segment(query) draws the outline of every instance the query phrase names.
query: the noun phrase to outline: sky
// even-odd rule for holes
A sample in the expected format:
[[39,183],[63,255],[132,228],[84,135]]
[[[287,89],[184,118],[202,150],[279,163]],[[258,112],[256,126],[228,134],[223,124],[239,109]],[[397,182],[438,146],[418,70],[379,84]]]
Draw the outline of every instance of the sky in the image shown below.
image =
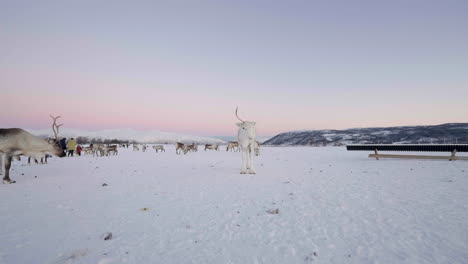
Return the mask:
[[65,127],[93,130],[113,128],[151,129],[198,135],[233,135],[237,133],[235,110],[238,105],[241,119],[257,121],[257,134],[265,136],[293,130],[425,125],[468,121],[468,0],[404,0],[382,1],[378,0],[258,1],[46,1],[0,0],[0,127],[47,128],[52,123],[49,114],[60,115]]

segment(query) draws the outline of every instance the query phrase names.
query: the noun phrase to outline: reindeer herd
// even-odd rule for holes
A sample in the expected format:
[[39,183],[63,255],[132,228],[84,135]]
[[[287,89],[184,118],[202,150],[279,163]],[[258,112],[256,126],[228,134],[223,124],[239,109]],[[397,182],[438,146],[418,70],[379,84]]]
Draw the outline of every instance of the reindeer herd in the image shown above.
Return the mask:
[[118,146],[116,145],[95,144],[91,144],[91,145],[84,148],[83,150],[84,154],[93,155],[93,157],[96,156],[104,156],[117,155],[118,153]]
[[[58,125],[55,123],[60,116],[56,117],[50,116],[53,120],[52,129],[54,133],[54,138],[45,139],[33,135],[23,129],[17,128],[0,129],[0,167],[4,173],[3,182],[5,184],[15,183],[9,176],[10,169],[13,158],[20,159],[20,155],[28,157],[28,165],[33,158],[35,162],[47,163],[47,158],[54,155],[60,157],[66,156],[64,149],[59,145],[59,128],[64,124]],[[259,156],[260,144],[255,140],[256,136],[255,122],[249,121],[244,121],[238,117],[238,109],[236,108],[235,115],[242,122],[235,124],[239,127],[237,141],[227,143],[226,151],[241,152],[242,159],[241,174],[255,174],[255,170],[253,164],[253,155]],[[118,154],[119,145],[91,144],[83,149],[83,153],[95,157],[113,156]],[[175,150],[177,155],[198,151],[198,145],[194,143],[188,144],[177,142],[175,145]],[[133,151],[140,151],[145,152],[149,146],[145,144],[133,144]],[[213,144],[204,144],[204,151],[210,150],[219,151],[219,145]],[[164,145],[153,145],[152,147],[156,153],[165,152]],[[130,144],[121,144],[120,147],[128,148]]]

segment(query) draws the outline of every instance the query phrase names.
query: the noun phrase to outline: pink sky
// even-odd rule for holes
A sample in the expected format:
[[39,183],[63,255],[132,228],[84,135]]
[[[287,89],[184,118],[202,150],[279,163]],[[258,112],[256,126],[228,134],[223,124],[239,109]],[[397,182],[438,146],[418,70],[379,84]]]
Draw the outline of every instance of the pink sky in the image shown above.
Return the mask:
[[426,4],[397,1],[382,2],[366,1],[357,9],[356,4],[344,1],[337,5],[324,1],[308,2],[271,3],[267,6],[248,1],[184,4],[152,2],[136,5],[126,2],[91,2],[69,3],[43,1],[24,4],[19,1],[5,2],[0,11],[0,127],[47,128],[50,124],[49,114],[62,115],[62,122],[68,127],[94,130],[112,128],[156,129],[164,131],[205,135],[236,135],[234,109],[239,106],[241,118],[257,121],[258,135],[269,136],[292,130],[440,124],[454,122],[468,122],[468,41],[466,3],[430,1]]

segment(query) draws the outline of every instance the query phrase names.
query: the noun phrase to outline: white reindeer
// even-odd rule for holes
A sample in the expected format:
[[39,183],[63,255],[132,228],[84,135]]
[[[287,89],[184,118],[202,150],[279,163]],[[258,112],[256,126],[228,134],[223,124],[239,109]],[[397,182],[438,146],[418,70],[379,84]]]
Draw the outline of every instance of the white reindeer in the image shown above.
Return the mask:
[[159,152],[157,151],[165,152],[164,146],[162,145],[154,145],[153,148],[154,149],[157,154]]
[[139,151],[139,149],[138,145],[134,144],[133,147],[133,151]]
[[104,147],[105,149],[105,145],[103,144],[92,144],[92,149],[93,157],[98,156],[102,156],[105,154]]
[[89,146],[87,148],[86,146],[83,150],[85,155],[86,154],[91,154],[95,153],[93,151],[93,146]]
[[[47,154],[45,155],[43,156],[45,157],[40,158],[40,164],[48,164],[47,163],[47,161],[49,157],[53,157]],[[31,163],[31,159],[34,159],[34,162],[37,164],[39,164],[39,163],[38,159],[32,157],[28,157],[28,161],[27,162],[29,166]],[[21,157],[17,156],[18,160],[20,160],[19,158]]]
[[0,129],[0,162],[4,174],[3,181],[4,184],[16,183],[10,179],[9,174],[13,157],[17,157],[23,155],[37,159],[41,158],[48,154],[55,155],[62,157],[66,156],[66,154],[59,144],[57,139],[58,135],[58,130],[61,125],[57,126],[56,121],[60,116],[55,118],[51,116],[54,120],[52,127],[55,134],[55,140],[48,140],[35,136],[24,130],[19,128]]
[[250,174],[255,174],[255,171],[253,163],[253,156],[255,149],[256,127],[255,129],[256,122],[248,121],[244,121],[240,119],[237,113],[238,109],[237,107],[235,112],[236,116],[242,123],[235,123],[239,127],[238,136],[238,141],[241,151],[242,155],[242,159],[241,174],[246,174],[247,172]]

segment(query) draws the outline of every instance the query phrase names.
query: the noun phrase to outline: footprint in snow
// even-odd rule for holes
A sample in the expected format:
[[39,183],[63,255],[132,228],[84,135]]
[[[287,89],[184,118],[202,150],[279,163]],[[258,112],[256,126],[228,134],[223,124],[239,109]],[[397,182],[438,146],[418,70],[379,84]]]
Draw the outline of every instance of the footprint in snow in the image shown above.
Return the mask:
[[279,209],[278,208],[276,209],[272,209],[265,211],[269,214],[279,214]]
[[89,250],[87,249],[78,249],[73,251],[68,254],[64,255],[56,260],[56,261],[52,263],[56,264],[71,264],[78,260],[80,258],[86,256],[89,252]]
[[314,252],[310,254],[305,257],[304,260],[306,262],[311,262],[315,260],[318,256],[319,255],[315,252]]

